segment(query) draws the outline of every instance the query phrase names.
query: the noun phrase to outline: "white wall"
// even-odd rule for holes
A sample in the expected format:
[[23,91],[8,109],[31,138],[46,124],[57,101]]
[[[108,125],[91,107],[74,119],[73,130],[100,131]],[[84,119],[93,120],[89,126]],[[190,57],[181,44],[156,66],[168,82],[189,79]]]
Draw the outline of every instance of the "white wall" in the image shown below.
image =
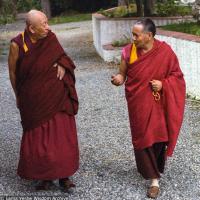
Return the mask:
[[[103,17],[99,14],[93,14],[92,16],[93,30],[93,37],[94,45],[98,53],[103,57],[103,50],[102,46],[106,44],[111,43],[115,40],[118,40],[124,38],[124,34],[125,35],[130,37],[131,31],[131,29],[136,21],[139,19],[137,18],[127,18],[123,19],[123,18],[109,20],[108,18]],[[176,17],[171,17],[163,19],[156,17],[158,18],[152,18],[157,26],[162,26],[168,24],[174,23],[178,23],[186,20],[190,21],[194,19],[193,18],[189,16],[188,18]]]
[[172,48],[176,54],[179,60],[180,66],[185,76],[187,91],[187,93],[193,96],[196,96],[199,100],[200,96],[200,43],[191,41],[174,38],[166,36],[157,35],[156,38],[160,40],[165,41],[169,44],[170,44]]

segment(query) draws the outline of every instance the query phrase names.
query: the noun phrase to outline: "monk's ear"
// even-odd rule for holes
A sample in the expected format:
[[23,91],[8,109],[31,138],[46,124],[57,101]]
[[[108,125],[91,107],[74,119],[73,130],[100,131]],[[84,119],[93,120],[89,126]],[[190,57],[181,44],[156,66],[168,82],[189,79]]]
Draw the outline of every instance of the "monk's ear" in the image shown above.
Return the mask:
[[152,39],[153,35],[152,32],[148,32],[147,35],[149,40]]
[[28,28],[31,33],[34,34],[35,33],[34,28],[31,24]]

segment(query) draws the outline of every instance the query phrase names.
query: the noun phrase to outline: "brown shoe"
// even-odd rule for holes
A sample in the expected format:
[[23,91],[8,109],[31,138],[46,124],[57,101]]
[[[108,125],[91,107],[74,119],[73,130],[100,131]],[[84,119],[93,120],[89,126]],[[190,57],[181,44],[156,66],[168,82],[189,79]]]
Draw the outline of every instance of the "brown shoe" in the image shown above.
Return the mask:
[[154,199],[156,199],[157,198],[160,191],[159,187],[155,186],[151,186],[148,190],[147,193],[147,197]]
[[53,186],[53,182],[50,180],[43,180],[45,181],[41,181],[38,185],[35,186],[35,190],[37,191],[46,190],[44,191],[51,190],[52,186]]
[[63,192],[70,193],[72,193],[74,191],[71,189],[75,187],[75,184],[68,178],[62,178],[64,179],[59,179],[59,184]]

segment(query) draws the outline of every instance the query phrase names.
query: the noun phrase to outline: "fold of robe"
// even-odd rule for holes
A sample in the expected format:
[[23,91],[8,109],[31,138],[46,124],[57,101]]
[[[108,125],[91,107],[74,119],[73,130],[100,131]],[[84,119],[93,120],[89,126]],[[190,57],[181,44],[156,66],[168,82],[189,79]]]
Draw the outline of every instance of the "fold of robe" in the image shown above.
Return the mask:
[[57,179],[64,178],[71,176],[78,170],[79,166],[79,150],[78,145],[76,125],[74,116],[70,116],[63,112],[58,112],[54,117],[49,120],[38,127],[30,130],[24,133],[22,137],[20,153],[20,157],[17,171],[18,175],[22,178],[30,180],[53,180]]
[[[75,66],[71,59],[68,57],[59,43],[54,33],[49,32],[48,36],[43,39],[38,40],[24,55],[19,64],[16,71],[16,83],[17,93],[19,100],[19,107],[24,131],[27,131],[37,127],[51,119],[57,112],[63,111],[70,115],[75,115],[78,110],[78,99],[75,88],[75,79],[74,72]],[[58,80],[57,75],[57,68],[52,65],[55,63],[57,63],[65,68],[66,73],[62,81]]]
[[[163,142],[167,142],[167,150],[166,152],[167,156],[172,156],[177,140],[183,119],[185,100],[185,82],[176,55],[167,43],[156,40],[155,39],[153,48],[148,52],[139,56],[135,62],[131,64],[127,62],[128,67],[127,72],[127,79],[125,83],[125,91],[128,107],[129,117],[132,136],[132,142],[135,149],[143,149],[151,146],[156,143]],[[160,93],[160,100],[156,101],[152,93],[152,88],[150,82],[153,79],[162,81],[163,85],[162,91]],[[129,45],[123,50],[130,55],[131,49],[131,45]],[[126,58],[128,62],[130,56]]]

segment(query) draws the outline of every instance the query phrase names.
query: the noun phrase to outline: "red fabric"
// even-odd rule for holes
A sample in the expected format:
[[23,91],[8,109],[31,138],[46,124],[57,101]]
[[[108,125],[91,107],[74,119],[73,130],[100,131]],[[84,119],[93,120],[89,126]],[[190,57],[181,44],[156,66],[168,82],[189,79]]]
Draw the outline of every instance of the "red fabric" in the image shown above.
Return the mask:
[[132,44],[129,44],[125,46],[122,50],[122,59],[126,61],[126,63],[129,63],[130,59],[130,56],[132,48]]
[[31,49],[34,44],[34,43],[31,42],[31,40],[28,35],[27,31],[25,29],[24,34],[24,42],[23,41],[22,33],[18,34],[16,37],[11,40],[11,42],[15,42],[18,45],[19,49],[19,56],[17,64],[17,66],[19,65],[21,61],[24,56],[25,53],[24,48],[24,43],[25,41],[25,43],[29,50],[30,49]]
[[[77,113],[78,107],[78,100],[75,88],[75,79],[74,72],[75,66],[69,57],[65,53],[63,49],[59,43],[54,33],[50,32],[47,37],[38,41],[32,45],[31,49],[26,53],[24,55],[20,62],[19,66],[17,66],[16,76],[17,94],[19,98],[19,107],[24,131],[30,130],[39,126],[53,117],[56,113],[60,111],[64,111],[68,114],[73,115]],[[66,69],[66,73],[62,81],[58,80],[57,75],[57,68],[53,67],[53,64],[56,62],[61,65]]]
[[[151,146],[155,143],[164,142],[168,142],[167,153],[168,157],[172,155],[176,144],[182,122],[185,102],[185,82],[176,56],[170,47],[166,43],[155,40],[153,49],[143,55],[138,54],[139,56],[138,60],[132,64],[128,64],[127,77],[125,85],[125,90],[128,107],[130,124],[132,136],[132,141],[135,149],[143,149]],[[160,101],[155,101],[152,92],[151,84],[149,83],[152,79],[161,80],[163,84],[163,88],[160,94],[161,98]],[[130,50],[130,45],[126,48]]]
[[79,166],[79,154],[77,138],[75,121],[74,116],[70,116],[65,113],[57,113],[52,119],[38,127],[24,133],[22,138],[21,145],[20,158],[18,168],[18,175],[23,178],[27,179],[46,180],[51,180],[55,179],[68,177],[74,174],[77,170]]
[[138,172],[146,179],[151,179],[160,178],[160,173],[163,173],[164,171],[165,164],[166,158],[165,160],[166,148],[166,144],[164,143],[156,143],[152,145],[154,146],[148,147],[142,150],[138,150],[134,149],[136,163]]

